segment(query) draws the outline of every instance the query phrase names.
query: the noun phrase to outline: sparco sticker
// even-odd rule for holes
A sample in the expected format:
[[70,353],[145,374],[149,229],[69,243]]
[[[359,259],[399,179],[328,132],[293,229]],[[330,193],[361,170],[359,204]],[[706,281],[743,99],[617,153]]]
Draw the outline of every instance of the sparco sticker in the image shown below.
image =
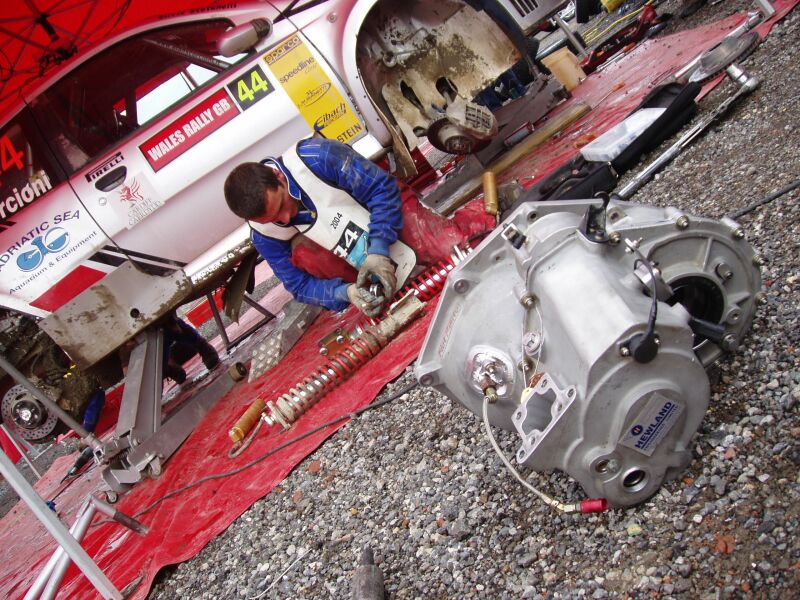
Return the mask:
[[651,457],[657,446],[675,424],[682,412],[683,408],[681,404],[658,393],[654,393],[622,437],[621,444]]
[[240,113],[231,101],[225,89],[221,89],[197,106],[177,119],[139,147],[153,169],[157,171],[175,159]]
[[333,84],[323,66],[315,58],[300,36],[296,34],[281,42],[264,56],[264,60],[280,83],[311,129],[329,139],[335,139],[343,143],[351,143],[365,132],[364,127],[350,104]]

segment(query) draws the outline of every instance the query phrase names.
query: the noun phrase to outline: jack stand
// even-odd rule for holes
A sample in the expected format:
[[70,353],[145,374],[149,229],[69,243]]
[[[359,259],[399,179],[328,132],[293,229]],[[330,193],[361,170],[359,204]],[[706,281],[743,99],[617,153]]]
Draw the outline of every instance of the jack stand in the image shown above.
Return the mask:
[[55,539],[59,545],[85,575],[102,597],[107,599],[122,600],[122,595],[61,522],[54,511],[47,506],[44,501],[33,488],[16,469],[4,452],[0,452],[0,473]]
[[16,434],[8,428],[7,428],[5,424],[0,423],[0,428],[7,436],[22,458],[38,479],[41,479],[42,475],[38,470],[33,462],[40,455],[34,456],[31,455],[34,451],[32,446],[28,442],[21,438],[17,438]]
[[113,492],[124,492],[143,479],[143,473],[156,478],[161,474],[163,462],[171,456],[189,435],[215,402],[246,374],[246,368],[240,363],[236,363],[228,372],[196,394],[163,424],[161,416],[163,343],[163,333],[161,329],[150,329],[136,337],[138,344],[131,354],[117,427],[113,438],[103,445],[103,459],[111,462],[103,468],[102,478]]

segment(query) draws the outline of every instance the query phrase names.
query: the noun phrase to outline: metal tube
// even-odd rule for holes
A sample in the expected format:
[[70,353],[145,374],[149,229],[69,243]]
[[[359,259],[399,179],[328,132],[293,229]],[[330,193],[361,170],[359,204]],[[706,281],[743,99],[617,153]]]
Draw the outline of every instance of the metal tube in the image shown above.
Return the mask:
[[[26,594],[23,600],[34,600],[39,597],[48,581],[58,560],[64,555],[64,549],[59,545],[49,559]],[[91,500],[87,498],[79,509],[77,514],[81,515],[88,505]],[[70,528],[69,532],[73,537],[79,522],[77,519]]]
[[13,445],[20,454],[23,459],[39,480],[42,476],[28,455],[27,449],[23,449],[20,445],[14,434],[5,426],[5,424],[0,423],[0,427],[6,434]]
[[45,405],[47,409],[56,414],[58,418],[79,434],[84,441],[96,451],[101,450],[102,446],[101,442],[91,433],[86,430],[83,426],[34,385],[0,353],[0,367],[8,373],[18,383],[27,389],[34,397]]
[[0,472],[19,496],[27,505],[76,564],[102,596],[107,599],[122,600],[122,595],[88,555],[78,542],[72,537],[53,511],[48,508],[42,499],[32,487],[16,469],[4,452],[0,452]]
[[574,33],[566,22],[557,14],[553,18],[553,19],[569,40],[577,51],[578,56],[584,60],[587,56],[586,49],[584,45]]
[[[54,565],[52,572],[40,597],[40,600],[52,600],[55,596],[67,570],[71,561],[70,556],[63,552]],[[90,498],[83,512],[79,514],[74,525],[73,537],[79,543],[82,541],[94,516],[96,509]]]
[[715,109],[700,121],[663,153],[654,160],[639,173],[624,188],[615,194],[623,200],[627,200],[648,181],[658,171],[682,151],[692,141],[728,109],[731,104],[741,96],[754,90],[760,85],[760,81],[757,77],[749,76],[737,65],[732,64],[726,70],[729,77],[740,85],[736,92],[728,97]]

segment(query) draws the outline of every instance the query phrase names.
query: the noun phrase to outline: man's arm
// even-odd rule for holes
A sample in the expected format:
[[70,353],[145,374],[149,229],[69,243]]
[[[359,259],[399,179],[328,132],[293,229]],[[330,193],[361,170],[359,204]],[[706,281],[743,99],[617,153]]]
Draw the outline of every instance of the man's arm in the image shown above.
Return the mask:
[[320,305],[331,310],[338,311],[344,310],[350,303],[347,293],[347,285],[341,278],[329,279],[320,279],[312,276],[293,265],[290,260],[291,256],[291,242],[268,238],[255,231],[251,231],[251,238],[256,249],[268,263],[275,274],[285,287],[298,301],[309,304]]
[[392,176],[370,161],[364,158],[347,146],[336,141],[323,139],[310,139],[300,143],[298,153],[312,172],[329,183],[349,193],[370,212],[370,218],[368,242],[368,252],[389,256],[389,246],[396,241],[403,224],[400,194],[396,182]]

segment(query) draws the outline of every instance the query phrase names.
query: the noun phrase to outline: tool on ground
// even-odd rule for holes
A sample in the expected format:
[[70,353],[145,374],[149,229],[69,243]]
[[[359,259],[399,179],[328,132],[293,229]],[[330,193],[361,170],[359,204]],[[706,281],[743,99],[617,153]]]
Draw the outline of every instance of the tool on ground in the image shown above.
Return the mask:
[[90,447],[86,447],[81,452],[72,466],[60,482],[63,483],[68,479],[76,475],[81,469],[85,465],[93,458],[93,449]]
[[632,181],[614,195],[624,200],[628,199],[648,181],[658,171],[667,164],[722,115],[740,97],[753,91],[759,87],[761,81],[758,77],[749,75],[737,65],[731,65],[725,70],[729,77],[735,82],[739,84],[739,88],[714,110],[703,118],[667,150],[653,161],[638,174],[634,177]]
[[373,551],[369,546],[365,546],[362,550],[361,558],[359,566],[355,570],[352,581],[352,592],[351,596],[352,600],[384,600],[385,596],[385,589],[383,575],[381,571],[375,564]]

